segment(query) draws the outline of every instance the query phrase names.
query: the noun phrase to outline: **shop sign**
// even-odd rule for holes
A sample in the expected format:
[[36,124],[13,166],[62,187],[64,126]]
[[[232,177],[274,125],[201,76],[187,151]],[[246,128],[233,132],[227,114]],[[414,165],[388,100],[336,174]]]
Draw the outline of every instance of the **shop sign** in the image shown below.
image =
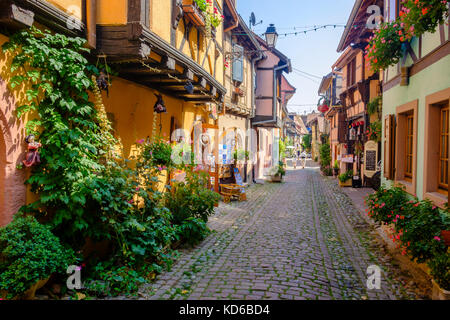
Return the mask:
[[341,161],[345,163],[352,163],[354,162],[354,158],[352,154],[348,155],[342,155],[341,157]]
[[378,144],[374,141],[370,140],[365,145],[364,169],[364,175],[368,177],[368,178],[372,178],[375,174],[377,169],[378,149]]

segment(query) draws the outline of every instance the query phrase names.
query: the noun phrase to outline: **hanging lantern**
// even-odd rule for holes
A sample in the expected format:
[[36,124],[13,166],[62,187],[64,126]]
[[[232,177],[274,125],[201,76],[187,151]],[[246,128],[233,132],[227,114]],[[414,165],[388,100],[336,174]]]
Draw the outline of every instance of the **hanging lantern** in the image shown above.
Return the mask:
[[159,114],[162,113],[166,113],[167,111],[166,107],[161,95],[157,94],[154,95],[157,97],[157,100],[154,106],[154,112]]
[[189,80],[185,86],[184,87],[185,89],[189,94],[193,94],[194,92],[194,87],[193,85]]

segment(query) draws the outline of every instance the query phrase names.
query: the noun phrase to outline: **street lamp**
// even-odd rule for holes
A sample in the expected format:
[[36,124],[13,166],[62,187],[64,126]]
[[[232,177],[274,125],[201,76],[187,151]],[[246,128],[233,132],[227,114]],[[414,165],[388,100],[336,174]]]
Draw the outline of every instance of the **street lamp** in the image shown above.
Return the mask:
[[275,26],[274,24],[270,24],[266,31],[265,35],[266,41],[267,43],[269,48],[274,48],[276,45],[278,37]]

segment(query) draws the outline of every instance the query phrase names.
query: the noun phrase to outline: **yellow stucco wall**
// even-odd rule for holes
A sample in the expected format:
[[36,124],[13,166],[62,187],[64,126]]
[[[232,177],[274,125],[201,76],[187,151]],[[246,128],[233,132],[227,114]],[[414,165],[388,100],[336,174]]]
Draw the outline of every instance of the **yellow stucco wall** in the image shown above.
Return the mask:
[[48,2],[52,4],[58,8],[76,17],[81,20],[82,16],[82,0],[45,0]]
[[119,25],[127,23],[128,5],[127,7],[128,1],[120,0],[97,0],[97,23],[104,25]]
[[151,0],[151,8],[150,12],[151,18],[151,30],[157,34],[166,41],[170,43],[171,25],[171,11],[172,1],[162,0]]
[[[151,89],[120,78],[114,77],[110,89],[108,97],[103,91],[103,100],[107,113],[113,113],[113,126],[116,131],[116,136],[120,138],[124,147],[124,156],[128,157],[134,154],[134,146],[137,140],[144,139],[152,136],[153,126],[153,108],[156,101],[155,93],[158,92]],[[157,116],[157,124],[156,133],[168,139],[170,132],[170,122],[173,115],[180,125],[182,124],[183,101],[164,95],[163,98],[168,112]],[[158,128],[161,122],[163,129]]]

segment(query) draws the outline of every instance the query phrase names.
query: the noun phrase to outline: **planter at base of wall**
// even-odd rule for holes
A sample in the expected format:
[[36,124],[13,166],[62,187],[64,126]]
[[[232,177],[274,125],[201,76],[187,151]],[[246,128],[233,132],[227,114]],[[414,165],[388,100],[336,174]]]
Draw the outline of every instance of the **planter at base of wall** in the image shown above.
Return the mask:
[[349,179],[344,182],[341,182],[339,179],[339,186],[342,187],[351,187],[352,185],[352,179]]
[[435,300],[450,300],[450,291],[445,290],[440,287],[433,279],[432,281],[433,288],[432,291],[432,299]]
[[[47,278],[42,280],[37,281],[34,285],[33,285],[25,292],[21,295],[15,297],[11,300],[33,300],[35,296],[36,291],[40,289],[49,281],[50,277]],[[5,299],[6,299],[8,292],[4,290],[3,290],[1,291],[0,292],[0,298]]]
[[283,179],[281,175],[275,175],[271,176],[271,181],[274,182],[282,182],[282,178]]

